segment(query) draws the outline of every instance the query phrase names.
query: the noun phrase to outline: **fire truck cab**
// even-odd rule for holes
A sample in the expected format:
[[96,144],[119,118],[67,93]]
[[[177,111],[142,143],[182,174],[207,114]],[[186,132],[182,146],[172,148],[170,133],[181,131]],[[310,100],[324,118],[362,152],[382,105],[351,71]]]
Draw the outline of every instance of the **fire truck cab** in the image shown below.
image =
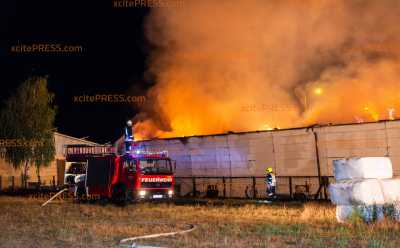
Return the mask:
[[104,199],[109,199],[116,203],[125,203],[125,201],[151,199],[169,199],[173,198],[174,192],[174,180],[175,162],[169,158],[167,152],[151,152],[135,149],[122,155],[117,155],[113,146],[66,145],[66,163],[70,162],[76,164],[82,164],[86,169],[85,174],[75,177],[74,188],[75,196],[79,197],[83,196],[90,197],[98,197]]

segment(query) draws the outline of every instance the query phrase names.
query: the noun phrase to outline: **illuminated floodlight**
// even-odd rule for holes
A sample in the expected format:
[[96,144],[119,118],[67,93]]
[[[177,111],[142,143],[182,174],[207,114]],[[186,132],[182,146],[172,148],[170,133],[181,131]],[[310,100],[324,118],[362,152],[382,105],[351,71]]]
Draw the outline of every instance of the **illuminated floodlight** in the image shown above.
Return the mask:
[[321,88],[317,87],[319,88],[314,89],[314,93],[317,95],[321,95],[323,92],[322,88]]

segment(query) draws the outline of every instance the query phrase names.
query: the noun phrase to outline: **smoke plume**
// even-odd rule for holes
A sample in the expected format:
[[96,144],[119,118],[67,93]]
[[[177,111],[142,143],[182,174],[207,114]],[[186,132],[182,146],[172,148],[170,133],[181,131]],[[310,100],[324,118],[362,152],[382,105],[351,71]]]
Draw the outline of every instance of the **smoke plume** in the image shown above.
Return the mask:
[[359,122],[395,118],[396,110],[400,111],[400,1],[396,0],[228,0],[210,0],[194,1],[186,0],[182,7],[152,9],[146,24],[146,36],[154,48],[150,58],[148,75],[157,82],[148,92],[147,105],[135,119],[135,133],[138,138],[169,137],[221,133],[229,131],[245,131],[295,127],[317,124]]

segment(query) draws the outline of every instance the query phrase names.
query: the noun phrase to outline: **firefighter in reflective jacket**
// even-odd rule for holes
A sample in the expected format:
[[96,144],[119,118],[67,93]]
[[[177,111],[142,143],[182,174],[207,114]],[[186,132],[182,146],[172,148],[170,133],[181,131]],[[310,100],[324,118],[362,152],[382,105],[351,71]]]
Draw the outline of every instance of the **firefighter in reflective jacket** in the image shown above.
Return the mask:
[[269,166],[266,170],[266,175],[265,180],[267,187],[266,194],[267,192],[267,198],[275,198],[276,183],[276,179],[274,173],[273,174],[273,169],[270,167]]
[[125,153],[131,152],[134,139],[132,131],[132,121],[130,120],[128,120],[124,129],[124,137],[125,149]]

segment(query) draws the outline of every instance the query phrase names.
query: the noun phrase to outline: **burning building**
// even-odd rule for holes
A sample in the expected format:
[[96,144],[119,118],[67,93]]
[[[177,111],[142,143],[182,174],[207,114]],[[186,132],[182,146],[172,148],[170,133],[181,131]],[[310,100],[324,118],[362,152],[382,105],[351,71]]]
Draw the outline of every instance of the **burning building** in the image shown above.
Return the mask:
[[[139,141],[139,148],[151,150],[167,150],[171,158],[177,161],[177,177],[183,177],[263,177],[266,167],[273,167],[278,177],[278,190],[287,192],[288,176],[294,176],[303,181],[293,183],[302,183],[307,179],[315,193],[318,187],[318,178],[322,176],[332,176],[332,161],[338,158],[376,156],[389,156],[393,163],[394,175],[400,175],[400,121],[380,121],[382,122],[339,125],[332,125],[265,131],[250,132],[184,137],[158,139]],[[229,185],[229,196],[243,196],[244,189],[249,182],[248,178]],[[181,180],[182,194],[188,193],[192,188],[191,181]],[[259,178],[256,183],[261,196],[265,186],[263,179]],[[203,184],[198,182],[204,188],[209,182]],[[116,144],[123,142],[122,137]]]
[[[227,176],[262,175],[266,166],[273,166],[278,175],[331,175],[331,159],[353,156],[389,156],[393,159],[396,175],[399,171],[399,121],[392,121],[399,117],[396,112],[400,107],[400,2],[388,0],[377,1],[371,0],[360,1],[354,0],[321,1],[317,0],[296,1],[290,0],[273,1],[255,0],[217,1],[205,0],[201,1],[188,1],[180,8],[153,9],[147,21],[146,28],[147,37],[153,48],[149,62],[148,78],[155,82],[154,86],[149,90],[146,105],[134,119],[134,131],[136,140],[149,140],[141,142],[147,146],[168,150],[178,162],[178,175],[209,175]],[[317,124],[322,125],[311,128],[301,128]],[[366,123],[362,124],[340,125],[344,123]],[[255,132],[253,130],[276,130]]]
[[187,1],[179,8],[166,8],[152,9],[147,21],[145,30],[152,47],[147,76],[155,85],[149,90],[145,108],[134,118],[136,139],[161,138],[224,133],[230,131],[241,132],[279,128],[291,128],[315,125],[368,122],[398,118],[396,111],[400,109],[400,25],[400,2],[388,0],[377,1],[373,0],[358,1],[354,0],[321,1],[317,0],[296,1],[290,0],[273,1],[255,0],[219,1],[204,0],[200,1]]

